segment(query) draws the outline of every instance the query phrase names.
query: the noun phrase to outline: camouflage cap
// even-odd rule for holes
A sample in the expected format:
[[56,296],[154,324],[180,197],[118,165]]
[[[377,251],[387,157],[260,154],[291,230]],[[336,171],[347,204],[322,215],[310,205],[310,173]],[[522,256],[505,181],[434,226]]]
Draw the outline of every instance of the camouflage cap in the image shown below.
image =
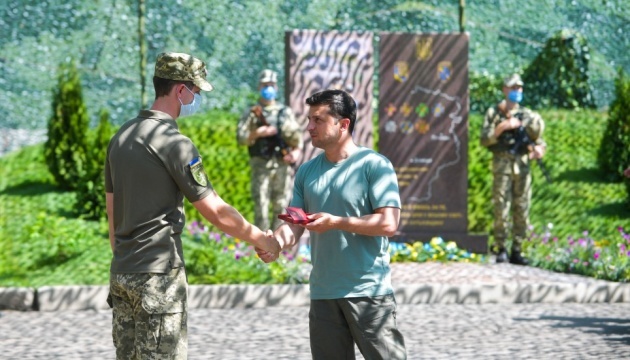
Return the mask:
[[168,52],[159,54],[156,61],[154,76],[161,78],[182,81],[191,81],[203,91],[213,91],[213,86],[206,80],[207,72],[204,62],[199,59],[187,54],[181,53]]
[[521,86],[525,85],[524,84],[519,74],[515,73],[504,79],[504,86],[508,87],[512,87],[516,85]]
[[259,83],[266,83],[268,82],[277,83],[277,74],[275,71],[268,69],[264,69],[259,75]]

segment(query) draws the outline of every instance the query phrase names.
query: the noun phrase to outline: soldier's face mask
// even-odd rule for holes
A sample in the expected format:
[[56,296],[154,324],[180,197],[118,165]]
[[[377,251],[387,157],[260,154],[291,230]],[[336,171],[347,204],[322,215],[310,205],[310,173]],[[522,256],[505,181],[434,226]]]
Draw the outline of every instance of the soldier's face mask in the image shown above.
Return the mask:
[[264,87],[260,90],[260,94],[263,99],[270,101],[275,99],[277,95],[277,92],[274,86],[270,85]]
[[182,117],[194,114],[198,111],[201,105],[202,99],[201,95],[193,92],[185,86],[186,89],[193,95],[193,99],[191,103],[187,104],[183,104],[181,98],[178,98],[179,101],[181,105],[179,117]]
[[523,97],[523,93],[522,91],[517,89],[512,89],[514,90],[509,91],[508,96],[508,100],[515,103],[519,103],[522,101]]

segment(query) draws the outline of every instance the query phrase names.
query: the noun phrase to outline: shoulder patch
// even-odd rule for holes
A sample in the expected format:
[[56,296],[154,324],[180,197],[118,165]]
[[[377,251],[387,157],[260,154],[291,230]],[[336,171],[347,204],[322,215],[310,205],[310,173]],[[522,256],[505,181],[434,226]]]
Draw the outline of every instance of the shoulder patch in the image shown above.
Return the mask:
[[192,176],[196,183],[204,187],[208,185],[208,179],[203,166],[201,156],[198,156],[189,163],[190,168]]

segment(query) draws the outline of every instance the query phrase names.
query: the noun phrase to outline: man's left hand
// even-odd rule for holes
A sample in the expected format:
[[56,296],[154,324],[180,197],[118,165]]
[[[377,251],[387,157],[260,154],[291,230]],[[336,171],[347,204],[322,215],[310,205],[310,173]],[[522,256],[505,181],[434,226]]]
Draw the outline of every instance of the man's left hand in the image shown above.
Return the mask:
[[336,228],[336,224],[338,217],[332,215],[328,213],[322,212],[308,215],[308,218],[312,221],[304,225],[303,226],[310,231],[314,231],[315,232],[320,233],[331,230]]
[[292,164],[296,163],[299,159],[301,152],[300,148],[295,148],[287,153],[287,154],[283,156],[283,161],[287,164]]
[[538,145],[534,145],[536,146],[533,146],[532,150],[529,154],[529,158],[532,159],[540,159],[544,156],[546,148],[544,146]]

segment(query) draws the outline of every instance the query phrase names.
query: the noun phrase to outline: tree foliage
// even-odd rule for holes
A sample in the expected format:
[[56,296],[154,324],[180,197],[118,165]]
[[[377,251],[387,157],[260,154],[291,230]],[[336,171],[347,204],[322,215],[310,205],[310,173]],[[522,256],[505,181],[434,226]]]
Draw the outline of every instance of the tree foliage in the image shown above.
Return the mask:
[[83,175],[86,169],[86,156],[87,146],[86,135],[88,128],[89,120],[86,106],[83,99],[79,74],[73,60],[62,63],[59,68],[57,88],[53,91],[52,106],[52,115],[49,120],[48,127],[48,139],[45,144],[44,151],[46,162],[50,171],[58,185],[64,190],[74,190],[78,188],[79,180]]

